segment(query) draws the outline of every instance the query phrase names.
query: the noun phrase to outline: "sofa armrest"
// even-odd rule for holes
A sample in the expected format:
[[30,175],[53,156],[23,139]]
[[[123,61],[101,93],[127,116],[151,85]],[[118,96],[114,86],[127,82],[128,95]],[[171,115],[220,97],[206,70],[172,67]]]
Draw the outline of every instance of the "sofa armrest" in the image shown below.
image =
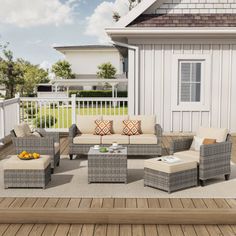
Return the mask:
[[224,142],[213,144],[205,145],[201,145],[200,150],[200,156],[203,157],[213,156],[223,154],[230,154],[232,149],[232,142],[228,141],[225,142]]
[[157,138],[157,144],[161,145],[162,133],[163,132],[161,126],[158,124],[156,124],[155,127],[155,134]]
[[190,149],[193,139],[194,138],[180,138],[182,139],[177,139],[172,141],[170,148],[170,154],[172,154],[176,152],[185,151]]
[[73,124],[69,129],[69,143],[72,143],[73,142],[73,138],[78,134],[78,129],[76,124]]
[[45,137],[52,137],[54,140],[54,142],[59,143],[60,143],[60,136],[59,132],[49,132],[44,129],[37,129],[35,130],[39,132]]

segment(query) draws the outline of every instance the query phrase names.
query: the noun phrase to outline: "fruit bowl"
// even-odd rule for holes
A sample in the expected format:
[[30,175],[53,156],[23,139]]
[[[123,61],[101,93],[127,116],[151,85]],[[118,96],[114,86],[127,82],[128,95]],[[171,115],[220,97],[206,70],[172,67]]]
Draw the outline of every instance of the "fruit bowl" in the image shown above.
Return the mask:
[[18,156],[17,154],[17,157],[22,160],[26,160],[39,159],[40,158],[40,154],[36,153],[29,153],[25,151],[21,152]]

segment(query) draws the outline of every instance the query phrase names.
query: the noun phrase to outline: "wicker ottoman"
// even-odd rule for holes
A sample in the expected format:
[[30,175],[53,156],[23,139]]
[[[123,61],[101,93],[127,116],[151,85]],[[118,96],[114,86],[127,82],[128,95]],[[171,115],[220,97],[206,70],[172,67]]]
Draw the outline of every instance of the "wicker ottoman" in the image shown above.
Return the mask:
[[4,182],[5,188],[45,188],[51,179],[51,156],[46,155],[42,155],[39,159],[27,160],[21,160],[15,155],[9,157],[4,164],[3,168],[4,172]]
[[157,161],[161,158],[155,158],[144,161],[144,186],[148,186],[160,189],[168,192],[169,193],[182,189],[190,187],[197,186],[198,182],[197,162],[189,160],[180,160],[180,162],[169,164],[162,161]]
[[120,149],[121,153],[102,153],[98,151],[100,150],[95,150],[91,147],[88,153],[88,181],[89,183],[96,182],[96,183],[103,182],[112,182],[110,183],[122,182],[127,183],[127,148]]

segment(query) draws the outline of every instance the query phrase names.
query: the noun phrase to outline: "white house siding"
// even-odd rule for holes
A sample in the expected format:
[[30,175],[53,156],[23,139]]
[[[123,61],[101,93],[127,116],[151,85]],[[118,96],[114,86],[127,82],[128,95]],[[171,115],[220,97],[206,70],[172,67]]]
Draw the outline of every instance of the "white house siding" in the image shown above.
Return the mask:
[[163,1],[159,1],[163,4],[158,3],[154,4],[146,13],[160,14],[171,13],[175,14],[181,13],[179,14],[187,13],[185,14],[192,13],[190,14],[199,13],[236,13],[236,0],[161,0]]
[[117,74],[123,74],[123,69],[122,64],[123,60],[118,50],[73,50],[69,51],[65,51],[65,58],[71,65],[73,73],[86,75],[87,74],[96,74],[98,70],[98,66],[102,64],[102,63],[111,62],[111,63],[117,70]]
[[[133,39],[128,42],[140,48],[140,61],[139,102],[139,111],[136,113],[145,114],[156,114],[158,121],[166,132],[193,132],[197,130],[200,125],[214,127],[225,127],[229,128],[231,132],[236,132],[236,109],[235,105],[236,99],[236,43],[231,41],[208,40],[210,41],[196,40],[187,41],[185,40],[163,40]],[[209,58],[210,65],[208,65],[210,69],[205,82],[209,84],[209,90],[208,95],[205,99],[209,104],[208,108],[198,109],[194,107],[188,107],[181,109],[175,109],[174,102],[178,99],[173,97],[173,85],[176,90],[178,89],[174,86],[173,59],[179,55],[187,55],[191,58],[192,55],[204,55]],[[132,104],[132,97],[130,97],[130,104]],[[133,102],[137,106],[137,100]]]

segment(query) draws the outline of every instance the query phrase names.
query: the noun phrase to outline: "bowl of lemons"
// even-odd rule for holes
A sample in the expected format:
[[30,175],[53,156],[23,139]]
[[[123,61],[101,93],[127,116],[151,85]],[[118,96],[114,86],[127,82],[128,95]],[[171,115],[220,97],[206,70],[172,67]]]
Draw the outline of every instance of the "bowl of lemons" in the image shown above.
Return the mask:
[[23,160],[27,160],[38,159],[40,158],[40,154],[35,152],[33,153],[31,153],[24,151],[22,152],[18,155],[17,155],[19,159]]

